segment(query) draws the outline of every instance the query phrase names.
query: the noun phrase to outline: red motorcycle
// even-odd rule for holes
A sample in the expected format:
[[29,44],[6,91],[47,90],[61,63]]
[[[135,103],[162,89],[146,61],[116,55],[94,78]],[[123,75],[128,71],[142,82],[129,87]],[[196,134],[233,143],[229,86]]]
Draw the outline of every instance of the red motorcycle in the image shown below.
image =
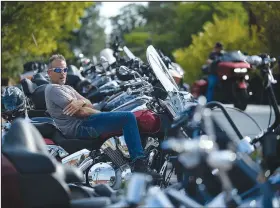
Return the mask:
[[[244,110],[246,109],[250,95],[252,95],[252,91],[248,90],[249,82],[248,84],[249,77],[248,73],[253,70],[250,64],[246,62],[246,56],[239,51],[225,52],[222,57],[215,61],[209,66],[203,66],[202,70],[209,73],[209,70],[214,70],[217,74],[219,79],[219,83],[216,88],[214,95],[219,98],[217,99],[222,102],[230,102],[234,104],[234,107]],[[201,95],[206,95],[208,84],[207,78],[205,75],[202,79],[195,81],[191,88],[191,92],[193,96],[197,98]]]

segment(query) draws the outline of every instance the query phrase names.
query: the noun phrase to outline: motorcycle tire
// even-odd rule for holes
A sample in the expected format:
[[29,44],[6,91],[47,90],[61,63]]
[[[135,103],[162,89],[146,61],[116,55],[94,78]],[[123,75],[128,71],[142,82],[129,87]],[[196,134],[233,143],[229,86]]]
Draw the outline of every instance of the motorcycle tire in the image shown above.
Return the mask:
[[233,103],[235,108],[237,108],[243,111],[245,111],[247,107],[248,103],[249,95],[247,91],[247,89],[237,89],[234,94],[235,94],[235,98]]

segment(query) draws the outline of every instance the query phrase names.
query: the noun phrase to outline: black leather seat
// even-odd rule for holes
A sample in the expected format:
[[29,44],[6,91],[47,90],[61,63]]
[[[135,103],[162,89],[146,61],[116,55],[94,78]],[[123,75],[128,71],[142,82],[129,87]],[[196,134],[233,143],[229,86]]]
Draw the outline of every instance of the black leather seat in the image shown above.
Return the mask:
[[107,206],[110,202],[109,198],[103,198],[95,199],[95,198],[80,200],[71,200],[71,194],[66,182],[78,182],[82,181],[82,174],[78,169],[71,167],[66,167],[56,161],[48,152],[42,137],[33,125],[22,119],[16,119],[12,125],[10,130],[5,136],[4,144],[2,146],[2,152],[12,163],[19,173],[20,194],[24,204],[24,207],[48,208],[52,207],[55,208],[74,207],[78,208],[87,207],[98,207]]
[[48,138],[50,139],[67,151],[67,152],[71,154],[78,151],[82,149],[86,149],[91,150],[100,148],[100,147],[104,141],[100,139],[84,138],[77,139],[74,137],[65,137],[58,128],[57,128],[55,123],[52,118],[45,117],[39,118],[41,117],[34,117],[36,118],[32,118],[32,123],[39,131],[44,138]]

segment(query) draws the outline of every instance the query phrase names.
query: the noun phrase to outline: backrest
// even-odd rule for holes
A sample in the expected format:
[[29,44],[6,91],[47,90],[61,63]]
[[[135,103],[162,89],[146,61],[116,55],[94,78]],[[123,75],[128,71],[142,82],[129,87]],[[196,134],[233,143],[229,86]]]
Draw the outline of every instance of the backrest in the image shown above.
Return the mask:
[[33,83],[32,82],[32,81],[26,78],[25,78],[21,80],[21,83],[23,91],[24,92],[26,96],[30,96],[35,90],[37,87],[37,85]]
[[38,86],[30,96],[30,98],[33,104],[35,105],[35,109],[40,110],[46,110],[45,92],[45,88],[46,88],[48,84],[44,84],[39,86]]
[[[12,163],[18,173],[20,194],[24,204],[24,207],[36,207],[40,208],[51,207],[69,207],[69,189],[65,181],[66,179],[66,175],[62,165],[58,163],[55,159],[51,157],[44,142],[42,137],[36,128],[30,123],[22,119],[16,119],[12,125],[9,131],[5,136],[5,141],[2,147],[2,152],[7,159]],[[6,181],[2,181],[2,185],[9,182]]]
[[45,89],[48,84],[45,84],[38,86],[27,78],[24,78],[21,82],[22,88],[25,95],[30,98],[32,102],[35,106],[35,109],[40,110],[46,110],[45,93]]
[[32,83],[33,82],[38,86],[45,84],[49,84],[50,82],[50,80],[47,80],[46,77],[44,77],[42,73],[38,73],[34,75],[32,79]]

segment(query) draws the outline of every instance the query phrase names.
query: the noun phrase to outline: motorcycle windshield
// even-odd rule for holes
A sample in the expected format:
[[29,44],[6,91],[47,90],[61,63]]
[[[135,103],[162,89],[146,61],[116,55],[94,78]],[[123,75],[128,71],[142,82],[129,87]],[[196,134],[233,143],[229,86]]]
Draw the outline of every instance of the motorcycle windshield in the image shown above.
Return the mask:
[[134,59],[137,57],[125,46],[124,45],[123,50],[127,56],[130,60]]
[[173,65],[175,70],[182,76],[184,75],[184,71],[180,65],[176,63],[172,62],[172,66]]
[[240,51],[234,51],[230,52],[225,52],[221,58],[221,61],[228,62],[245,62],[247,58],[247,56],[246,56]]
[[155,75],[167,92],[177,92],[178,90],[178,88],[176,86],[176,84],[173,78],[168,71],[168,70],[164,63],[155,49],[151,44],[147,49],[146,53],[147,59]]
[[116,59],[113,54],[113,50],[109,48],[107,48],[103,49],[100,53],[100,57],[102,57],[102,56],[106,58],[109,64],[110,65],[111,65],[116,62]]

